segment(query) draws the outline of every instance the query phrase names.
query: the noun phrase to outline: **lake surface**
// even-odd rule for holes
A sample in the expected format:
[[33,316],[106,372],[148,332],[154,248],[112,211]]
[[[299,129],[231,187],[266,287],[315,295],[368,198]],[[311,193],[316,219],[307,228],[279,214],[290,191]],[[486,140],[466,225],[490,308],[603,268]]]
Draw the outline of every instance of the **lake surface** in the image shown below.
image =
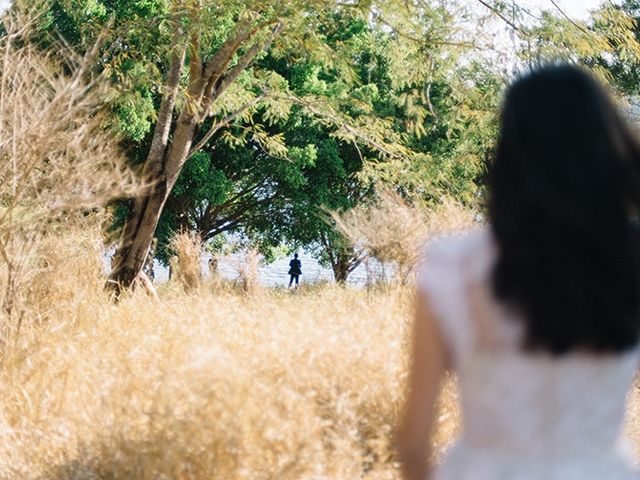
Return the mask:
[[[259,284],[266,287],[287,287],[289,280],[288,270],[290,258],[281,258],[268,265],[261,265],[259,269]],[[299,257],[302,263],[303,274],[300,278],[300,283],[334,282],[332,269],[322,267],[312,256],[305,252],[300,252]],[[230,255],[219,259],[218,271],[222,278],[232,281],[238,279],[240,269],[244,262],[244,257],[240,255]],[[366,285],[368,276],[367,267],[362,263],[348,278],[347,284],[358,286]],[[166,283],[169,278],[169,269],[156,260],[154,262],[155,283]],[[201,270],[205,278],[209,276],[208,262],[212,255],[206,254],[201,257]],[[376,262],[371,264],[370,269],[376,276],[385,274],[385,268],[380,264]],[[114,252],[108,252],[105,256],[105,270],[109,269],[110,258]]]

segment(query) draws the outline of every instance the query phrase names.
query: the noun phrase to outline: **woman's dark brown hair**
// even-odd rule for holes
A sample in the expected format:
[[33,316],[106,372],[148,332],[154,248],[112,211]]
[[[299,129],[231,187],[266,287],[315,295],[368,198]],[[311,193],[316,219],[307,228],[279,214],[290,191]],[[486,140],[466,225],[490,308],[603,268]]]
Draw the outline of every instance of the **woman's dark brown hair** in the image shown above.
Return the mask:
[[640,286],[637,221],[640,204],[640,149],[632,133],[604,87],[584,70],[576,66],[563,64],[541,67],[519,78],[508,90],[501,117],[502,130],[495,157],[489,168],[489,213],[499,252],[493,276],[493,290],[500,300],[521,312],[526,322],[526,347],[562,354],[577,349],[605,352],[621,351],[637,345],[640,328],[639,302]]

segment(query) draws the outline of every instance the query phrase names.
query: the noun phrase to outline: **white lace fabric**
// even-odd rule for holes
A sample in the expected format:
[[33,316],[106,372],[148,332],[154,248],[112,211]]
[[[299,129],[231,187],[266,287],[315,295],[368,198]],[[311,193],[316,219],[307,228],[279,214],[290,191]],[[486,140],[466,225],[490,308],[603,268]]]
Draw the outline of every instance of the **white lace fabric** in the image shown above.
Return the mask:
[[619,354],[601,355],[578,352],[559,357],[543,353],[530,353],[522,350],[523,323],[515,313],[507,311],[492,296],[489,278],[495,257],[493,240],[488,229],[463,235],[441,238],[428,246],[418,280],[419,288],[426,293],[448,347],[450,358],[459,378],[463,420],[462,437],[453,447],[436,473],[435,480],[527,480],[531,479],[596,480],[640,479],[620,453],[619,443],[627,395],[639,360],[638,350]]

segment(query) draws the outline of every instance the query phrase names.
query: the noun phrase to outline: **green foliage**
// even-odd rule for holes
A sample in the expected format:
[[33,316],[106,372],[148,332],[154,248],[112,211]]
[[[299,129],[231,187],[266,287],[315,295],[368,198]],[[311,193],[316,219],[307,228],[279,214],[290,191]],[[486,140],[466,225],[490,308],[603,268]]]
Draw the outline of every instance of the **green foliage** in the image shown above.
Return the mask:
[[162,73],[170,47],[170,36],[166,28],[166,19],[169,12],[169,2],[165,0],[46,0],[47,7],[40,20],[41,42],[45,46],[54,45],[60,37],[82,55],[91,50],[101,36],[103,42],[96,67],[111,77],[116,88],[115,94],[105,99],[105,106],[113,112],[114,122],[126,138],[135,143],[140,142],[151,132],[156,118],[156,99],[161,87]]
[[[466,2],[376,0],[338,5],[330,0],[296,0],[288,2],[269,0],[47,0],[47,9],[41,20],[42,42],[46,46],[48,35],[60,34],[81,53],[87,53],[102,34],[105,38],[94,67],[113,78],[115,94],[106,99],[113,123],[121,128],[133,164],[140,163],[148,150],[172,54],[178,46],[176,29],[189,34],[188,60],[199,59],[203,64],[217,53],[240,24],[256,26],[256,38],[240,47],[228,66],[240,65],[243,54],[270,35],[275,24],[282,28],[269,47],[241,71],[230,86],[216,99],[194,138],[194,145],[202,140],[202,148],[185,163],[164,210],[157,232],[161,258],[168,239],[178,228],[196,230],[211,243],[230,233],[250,240],[266,254],[284,243],[310,248],[323,260],[356,258],[357,252],[326,222],[326,209],[345,210],[372,199],[379,183],[431,205],[450,195],[468,206],[477,206],[484,167],[497,134],[497,111],[505,78],[504,66],[495,61],[495,52],[477,50],[482,44],[482,20],[470,27],[476,11]],[[625,0],[621,6],[604,6],[587,22],[572,22],[553,12],[544,12],[537,21],[520,9],[510,17],[519,24],[518,39],[520,62],[528,65],[545,58],[561,58],[586,64],[627,92],[638,92],[638,1]],[[193,109],[197,102],[186,93],[190,72],[184,69],[177,109]],[[505,13],[508,3],[495,2],[495,11]],[[207,140],[203,139],[208,129],[223,127]],[[486,35],[496,26],[488,23]]]
[[150,91],[141,92],[135,91],[130,94],[121,96],[118,101],[113,107],[118,128],[127,138],[133,142],[141,142],[150,131],[156,116],[156,109],[153,96]]
[[207,202],[214,205],[217,205],[223,202],[233,188],[233,184],[222,171],[212,168],[212,160],[209,154],[202,152],[196,152],[186,163],[174,188],[173,193],[176,197],[188,197],[197,203]]
[[605,76],[610,80],[621,93],[630,96],[640,96],[640,27],[638,23],[640,19],[640,3],[636,0],[626,0],[620,5],[609,5],[596,12],[594,16],[592,29],[598,31],[607,38],[608,43],[611,47],[607,51],[588,56],[584,62],[593,68],[597,68],[605,72]]
[[638,68],[640,64],[640,44],[638,34],[637,19],[640,11],[637,0],[625,0],[619,5],[608,2],[592,13],[591,17],[585,21],[566,18],[554,11],[543,12],[540,21],[523,31],[523,47],[520,53],[521,58],[529,64],[550,59],[558,59],[585,65],[604,81],[612,83],[624,95],[634,95],[638,93]]

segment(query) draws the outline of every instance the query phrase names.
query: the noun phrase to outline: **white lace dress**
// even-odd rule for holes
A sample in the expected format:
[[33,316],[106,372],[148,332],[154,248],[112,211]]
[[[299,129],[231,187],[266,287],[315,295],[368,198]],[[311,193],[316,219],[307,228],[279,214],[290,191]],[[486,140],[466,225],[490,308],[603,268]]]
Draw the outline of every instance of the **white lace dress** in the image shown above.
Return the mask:
[[427,295],[437,318],[458,376],[462,403],[463,433],[435,473],[434,480],[615,480],[640,479],[621,451],[619,438],[624,415],[626,398],[638,361],[638,349],[623,354],[599,356],[586,353],[574,353],[560,358],[541,353],[524,353],[520,347],[523,333],[522,323],[493,299],[489,279],[495,256],[493,239],[488,230],[460,236],[445,237],[434,242],[428,247],[418,281],[419,286]]

